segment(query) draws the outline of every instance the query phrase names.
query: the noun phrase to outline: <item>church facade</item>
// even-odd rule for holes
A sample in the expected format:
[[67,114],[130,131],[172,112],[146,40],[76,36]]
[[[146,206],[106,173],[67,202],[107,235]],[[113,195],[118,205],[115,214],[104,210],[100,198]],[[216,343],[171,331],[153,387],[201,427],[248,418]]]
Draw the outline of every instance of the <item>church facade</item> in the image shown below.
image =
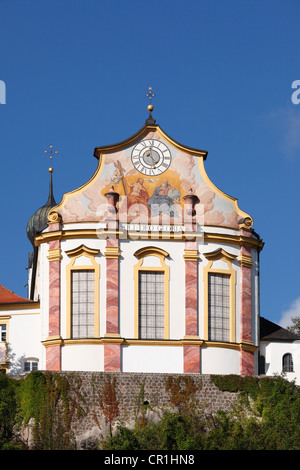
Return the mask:
[[64,195],[62,201],[57,204],[52,196],[52,173],[50,173],[50,190],[48,202],[29,220],[27,230],[33,249],[30,261],[28,299],[12,297],[7,302],[0,299],[0,322],[5,339],[0,345],[1,363],[9,374],[19,370],[114,371],[126,372],[228,374],[254,375],[259,373],[260,323],[259,298],[259,257],[264,243],[253,228],[253,218],[239,208],[237,200],[218,189],[205,172],[206,151],[191,148],[179,143],[167,135],[154,120],[149,106],[149,116],[145,124],[135,135],[117,144],[95,148],[96,170],[89,181],[81,187]]

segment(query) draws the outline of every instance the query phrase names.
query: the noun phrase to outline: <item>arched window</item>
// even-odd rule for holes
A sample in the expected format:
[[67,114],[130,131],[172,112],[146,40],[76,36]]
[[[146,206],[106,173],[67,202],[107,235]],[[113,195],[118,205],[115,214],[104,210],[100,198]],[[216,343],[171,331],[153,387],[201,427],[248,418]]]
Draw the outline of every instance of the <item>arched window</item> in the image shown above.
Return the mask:
[[71,262],[67,266],[67,320],[66,337],[74,339],[99,337],[99,289],[100,265],[96,262],[95,257],[99,254],[99,250],[90,249],[83,245],[73,250],[67,251],[66,254],[71,258]]
[[146,247],[136,251],[135,256],[140,260],[134,267],[135,293],[135,315],[134,332],[135,338],[142,339],[169,339],[169,267],[165,262],[165,258],[169,256],[167,252],[159,248],[153,247]]
[[232,263],[237,257],[221,249],[218,249],[213,252],[204,254],[209,263],[203,268],[204,294],[204,340],[209,341],[235,342],[235,295],[236,273]]
[[285,372],[293,372],[293,361],[292,354],[288,353],[287,353],[283,355],[282,362],[282,371]]

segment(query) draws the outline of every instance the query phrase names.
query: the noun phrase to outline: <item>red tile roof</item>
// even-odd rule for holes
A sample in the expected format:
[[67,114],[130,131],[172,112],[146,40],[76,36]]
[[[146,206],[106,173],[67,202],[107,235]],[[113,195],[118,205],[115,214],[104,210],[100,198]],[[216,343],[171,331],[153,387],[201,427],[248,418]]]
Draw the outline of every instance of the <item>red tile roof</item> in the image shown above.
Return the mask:
[[0,304],[5,303],[5,304],[22,303],[32,303],[31,299],[24,298],[16,294],[12,291],[6,288],[0,284]]

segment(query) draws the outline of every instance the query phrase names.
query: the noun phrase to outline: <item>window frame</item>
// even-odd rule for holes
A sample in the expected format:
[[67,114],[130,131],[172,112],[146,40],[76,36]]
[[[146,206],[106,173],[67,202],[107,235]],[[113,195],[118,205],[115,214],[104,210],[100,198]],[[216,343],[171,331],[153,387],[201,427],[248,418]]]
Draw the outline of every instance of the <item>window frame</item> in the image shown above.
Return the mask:
[[2,338],[2,333],[0,336],[0,342],[3,343],[7,343],[9,342],[8,337],[9,339],[9,321],[11,317],[10,315],[0,315],[0,325],[6,327],[6,337],[5,341],[2,341],[1,336]]
[[[139,270],[138,277],[139,275],[139,339],[164,339],[164,333],[165,329],[164,320],[165,314],[164,310],[165,306],[164,278],[164,272],[158,271],[147,271]],[[157,302],[158,298],[156,294],[158,294],[157,289],[157,280],[156,276],[153,284],[146,276],[146,292],[141,293],[141,281],[142,283],[141,275],[145,274],[162,276],[159,283],[160,287],[163,286],[162,298],[163,302],[160,304],[163,308],[159,310],[162,311],[162,315],[157,315],[157,308],[155,308],[159,305]],[[154,325],[150,326],[148,325],[150,314],[149,316],[149,311],[150,305],[147,301],[148,291],[148,285],[155,285],[154,299],[155,303],[154,314],[150,316],[154,317]],[[163,330],[162,337],[158,335],[157,328],[159,328],[157,325],[158,317],[163,317],[163,327],[161,326]],[[146,313],[144,316],[141,311],[141,305],[146,306]],[[141,323],[142,318],[146,319],[146,324],[142,328]],[[146,333],[145,335],[141,335],[141,329],[144,328]],[[153,337],[149,336],[150,332],[155,334]]]
[[[39,370],[39,359],[35,357],[28,357],[23,359],[23,366],[22,368],[24,373],[30,373],[31,371],[35,371]],[[25,363],[29,363],[30,365],[30,366],[29,370],[25,370]],[[32,364],[35,363],[37,364],[37,369],[33,369]]]
[[[169,287],[170,269],[164,259],[170,255],[166,251],[156,247],[144,247],[133,254],[139,259],[138,263],[134,267],[134,338],[142,340],[142,341],[165,340],[169,339]],[[140,294],[139,289],[139,272],[160,272],[164,274],[164,339],[159,339],[155,338],[151,339],[140,338],[139,333],[139,298]],[[149,256],[154,256],[158,258],[160,262],[160,266],[143,266],[144,259]]]
[[[3,322],[3,324],[0,320],[0,343],[7,343],[7,324]],[[4,340],[2,339],[3,335],[3,331],[5,331],[5,338]],[[2,329],[2,327],[5,327],[5,330]]]
[[[293,357],[291,353],[284,353],[282,357],[282,371],[283,373],[294,372],[294,364]],[[290,366],[292,367],[291,370],[289,370],[285,369],[285,359],[287,359],[288,357],[288,364],[289,368]]]
[[[71,272],[71,335],[72,339],[76,339],[93,338],[95,335],[95,270],[93,269],[72,269]],[[90,326],[93,328],[93,334],[90,333],[87,321],[90,315],[88,304],[92,303],[87,300],[84,302],[74,301],[73,295],[76,294],[80,298],[84,291],[86,295],[92,292],[93,296],[93,303],[91,315],[94,310],[93,321]],[[82,282],[87,282],[88,291],[82,290],[80,289],[75,291],[74,286],[76,281],[74,278],[74,274],[80,274],[84,273],[93,274],[93,278],[91,279],[85,277],[84,281],[81,279]],[[75,304],[79,305],[84,307],[85,311],[84,313],[78,312],[74,313],[74,308]],[[81,326],[83,321],[86,327],[86,335],[81,335]],[[74,323],[76,318],[79,322],[79,324]],[[76,282],[80,283],[79,278]]]
[[[100,328],[99,293],[100,271],[100,265],[95,261],[95,256],[99,254],[99,250],[90,249],[82,245],[74,250],[70,250],[65,253],[72,259],[66,268],[67,296],[66,334],[66,338],[74,340],[89,339],[91,338],[73,338],[72,335],[72,272],[77,271],[94,271],[94,284],[95,282],[94,291],[94,337],[96,338],[100,337]],[[89,264],[80,264],[76,265],[77,258],[84,256],[89,260]]]
[[[230,339],[230,274],[220,273],[213,272],[209,271],[207,277],[208,275],[208,337],[209,341],[215,341],[228,342]],[[227,283],[226,288],[228,288],[228,294],[229,300],[227,308],[226,316],[223,311],[224,303],[224,299],[223,295],[221,296],[222,300],[222,311],[221,315],[216,315],[215,309],[212,309],[212,305],[210,301],[210,289],[218,284],[210,282],[210,280],[214,275],[218,276],[222,276],[222,289],[223,287],[223,282],[226,276]],[[217,327],[217,323],[216,322],[217,318],[221,320],[222,326],[221,328]],[[221,333],[222,338],[217,338],[217,331],[218,329]],[[224,321],[228,322],[228,327],[225,329],[223,326]],[[215,300],[216,300],[216,296],[212,296]]]
[[[236,259],[236,256],[231,254],[221,248],[209,253],[204,253],[205,258],[209,261],[203,269],[204,299],[204,341],[215,343],[225,342],[236,343],[236,271],[231,263]],[[211,339],[209,339],[209,309],[208,286],[208,273],[221,274],[229,276],[229,294],[230,298],[229,303],[230,306],[229,311],[229,341],[222,341]],[[227,264],[227,268],[213,268],[213,263],[220,260],[223,261]]]

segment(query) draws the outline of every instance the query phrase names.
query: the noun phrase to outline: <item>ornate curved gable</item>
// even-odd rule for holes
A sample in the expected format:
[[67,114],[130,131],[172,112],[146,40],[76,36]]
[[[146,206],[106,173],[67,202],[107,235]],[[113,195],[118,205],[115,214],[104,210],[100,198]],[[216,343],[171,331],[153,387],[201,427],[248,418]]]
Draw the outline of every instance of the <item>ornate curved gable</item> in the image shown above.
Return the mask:
[[177,224],[183,223],[183,212],[185,201],[184,197],[191,192],[199,198],[200,202],[195,207],[196,211],[195,220],[199,224],[207,226],[215,226],[238,229],[241,219],[248,219],[248,227],[252,226],[252,218],[247,214],[239,209],[237,199],[227,195],[217,188],[209,179],[204,168],[204,163],[208,152],[183,146],[169,137],[158,125],[151,123],[147,120],[145,126],[133,136],[126,140],[117,144],[95,148],[94,155],[98,160],[98,167],[92,178],[83,186],[71,192],[65,194],[61,203],[51,210],[59,213],[64,223],[81,222],[104,222],[108,218],[107,206],[108,208],[107,193],[113,191],[119,194],[118,211],[118,217],[121,222],[139,223],[161,223],[161,218],[165,216],[166,223]]

